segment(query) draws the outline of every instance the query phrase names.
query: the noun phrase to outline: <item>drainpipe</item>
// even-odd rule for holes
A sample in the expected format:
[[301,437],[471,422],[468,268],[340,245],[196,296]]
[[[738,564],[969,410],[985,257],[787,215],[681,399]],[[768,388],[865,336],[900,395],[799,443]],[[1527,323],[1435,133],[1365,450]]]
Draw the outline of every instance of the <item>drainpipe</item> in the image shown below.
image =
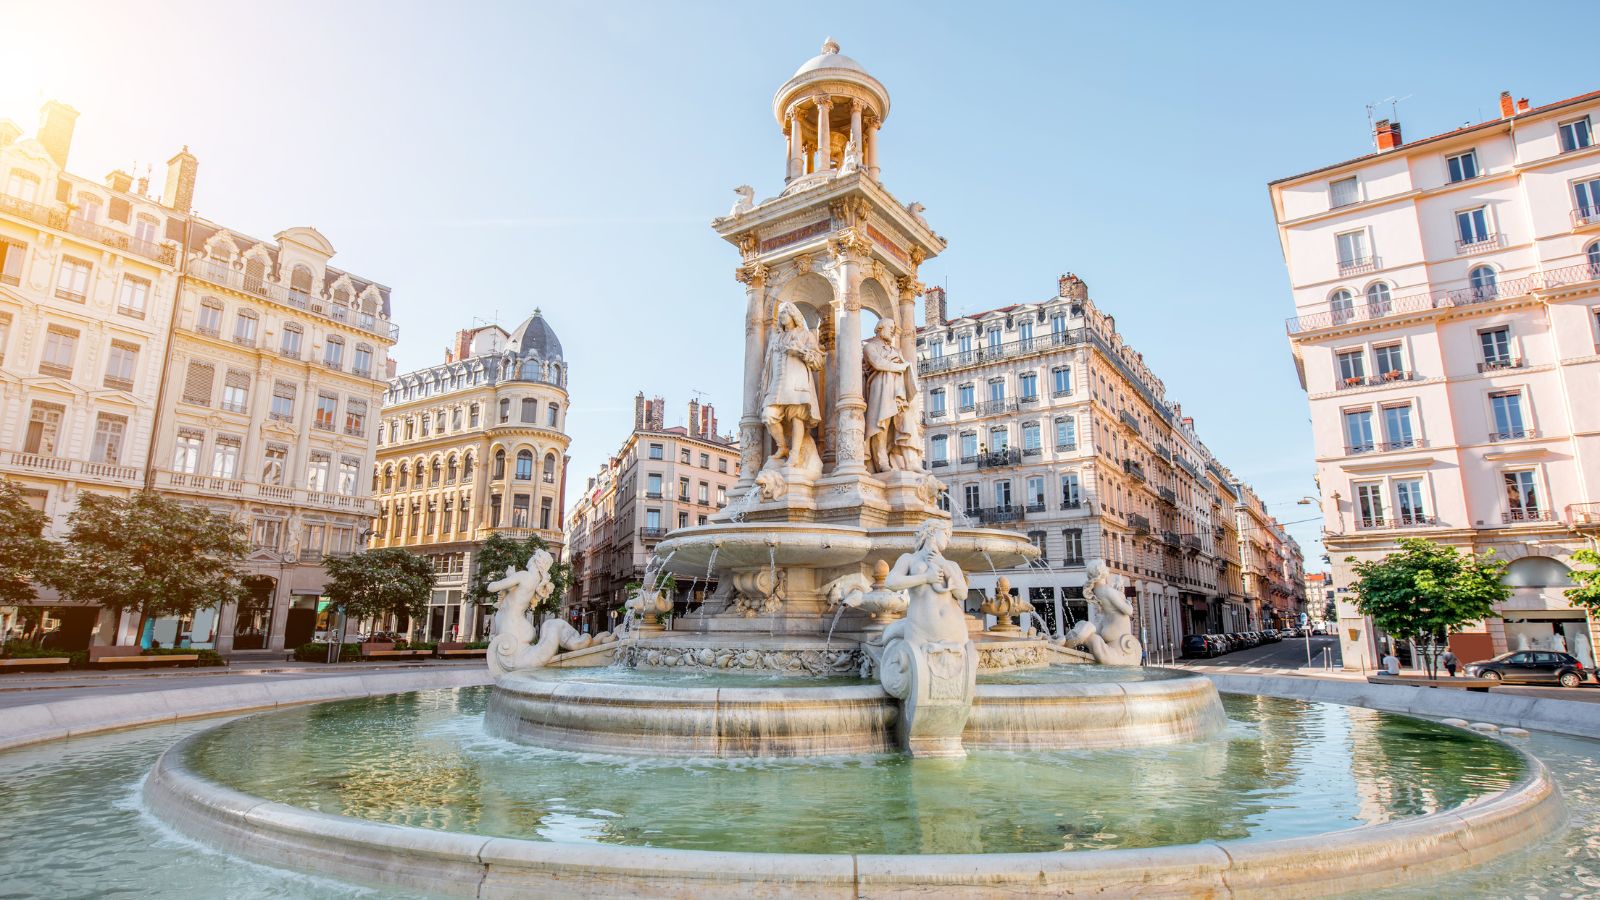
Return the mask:
[[162,422],[162,414],[169,381],[172,356],[171,350],[174,341],[182,290],[186,282],[187,262],[187,249],[190,242],[192,217],[185,213],[182,240],[177,252],[177,270],[175,274],[174,301],[167,328],[165,349],[148,447],[144,475],[144,490],[153,490],[156,444]]

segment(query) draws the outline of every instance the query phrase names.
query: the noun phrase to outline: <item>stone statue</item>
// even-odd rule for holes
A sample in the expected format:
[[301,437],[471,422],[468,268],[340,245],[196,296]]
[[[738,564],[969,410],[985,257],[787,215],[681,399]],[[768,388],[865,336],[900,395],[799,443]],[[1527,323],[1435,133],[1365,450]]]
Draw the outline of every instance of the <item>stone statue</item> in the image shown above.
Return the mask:
[[297,560],[300,556],[303,544],[304,521],[297,510],[290,515],[285,527],[285,536],[286,544],[285,559],[291,561]]
[[824,586],[822,591],[827,600],[829,611],[837,610],[841,605],[863,611],[872,615],[875,623],[885,625],[900,617],[908,607],[909,601],[903,592],[887,590],[884,584],[890,573],[888,562],[879,559],[874,565],[872,578],[858,572],[852,572],[835,579]]
[[1133,608],[1125,596],[1124,578],[1111,572],[1103,559],[1091,559],[1087,565],[1088,582],[1083,586],[1083,596],[1098,607],[1101,621],[1098,627],[1087,620],[1078,622],[1066,635],[1065,644],[1070,647],[1082,647],[1093,656],[1098,663],[1108,665],[1140,665],[1142,660],[1142,646],[1132,632],[1131,623]]
[[766,357],[762,382],[762,418],[776,447],[769,460],[785,461],[789,467],[807,467],[815,458],[820,472],[820,458],[810,430],[823,420],[815,373],[823,367],[824,359],[817,337],[808,327],[798,308],[793,303],[785,302],[778,309],[777,319]]
[[917,757],[964,757],[961,739],[974,696],[978,654],[968,634],[962,603],[969,587],[961,568],[941,555],[951,536],[948,522],[930,519],[918,530],[913,552],[901,555],[881,584],[888,591],[906,591],[909,601],[906,617],[887,626],[883,633],[883,649],[878,658],[879,679],[885,691],[903,701],[897,728],[902,746]]
[[500,595],[494,621],[495,637],[491,640],[487,655],[488,666],[495,677],[522,669],[546,666],[561,650],[577,650],[599,643],[606,643],[616,640],[608,631],[594,636],[580,634],[568,623],[559,619],[547,620],[538,632],[538,643],[533,643],[536,632],[528,611],[538,602],[548,598],[554,586],[548,572],[554,558],[547,551],[537,550],[523,571],[508,566],[505,578],[489,583],[488,588]]
[[867,460],[875,473],[911,469],[919,438],[914,406],[917,389],[914,368],[902,355],[895,342],[898,329],[893,319],[883,319],[878,322],[874,336],[863,344],[863,365],[865,372]]
[[862,163],[860,149],[856,142],[852,139],[845,144],[842,156],[842,161],[839,172],[840,177],[860,170]]
[[735,217],[753,209],[754,204],[753,200],[754,194],[753,188],[748,185],[740,185],[733,190],[739,198],[735,203],[728,214],[729,218]]

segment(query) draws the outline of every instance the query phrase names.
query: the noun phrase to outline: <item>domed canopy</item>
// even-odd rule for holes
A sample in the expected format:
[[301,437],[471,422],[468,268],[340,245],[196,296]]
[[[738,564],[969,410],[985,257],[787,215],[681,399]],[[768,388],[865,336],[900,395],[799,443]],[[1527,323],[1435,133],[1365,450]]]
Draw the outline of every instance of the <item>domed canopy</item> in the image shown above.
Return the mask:
[[830,36],[822,46],[822,53],[808,61],[798,68],[794,77],[799,77],[809,72],[821,69],[847,69],[867,74],[865,68],[852,58],[839,54],[840,46]]
[[794,75],[780,87],[775,96],[773,111],[780,125],[784,122],[785,113],[791,104],[801,102],[818,90],[826,94],[852,94],[865,100],[880,120],[888,118],[889,99],[887,89],[857,61],[840,53],[840,46],[830,37],[822,44],[822,52],[801,65]]
[[547,361],[556,361],[563,360],[563,352],[559,339],[543,317],[541,311],[536,308],[534,314],[515,329],[508,340],[507,349],[516,353],[519,357],[536,356]]

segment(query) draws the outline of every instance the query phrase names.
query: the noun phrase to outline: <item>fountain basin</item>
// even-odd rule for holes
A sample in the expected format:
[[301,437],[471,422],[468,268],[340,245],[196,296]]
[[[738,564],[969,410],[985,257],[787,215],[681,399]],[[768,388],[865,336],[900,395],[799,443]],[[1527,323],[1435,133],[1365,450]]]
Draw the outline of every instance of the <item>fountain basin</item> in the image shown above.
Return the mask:
[[[680,576],[704,576],[715,549],[715,570],[758,569],[775,563],[779,567],[825,570],[861,563],[869,564],[880,559],[893,563],[900,555],[913,551],[916,528],[874,528],[803,522],[749,522],[741,523],[715,523],[674,530],[655,549],[667,571]],[[944,556],[970,572],[1018,566],[1038,556],[1037,548],[1023,534],[998,529],[954,528]]]

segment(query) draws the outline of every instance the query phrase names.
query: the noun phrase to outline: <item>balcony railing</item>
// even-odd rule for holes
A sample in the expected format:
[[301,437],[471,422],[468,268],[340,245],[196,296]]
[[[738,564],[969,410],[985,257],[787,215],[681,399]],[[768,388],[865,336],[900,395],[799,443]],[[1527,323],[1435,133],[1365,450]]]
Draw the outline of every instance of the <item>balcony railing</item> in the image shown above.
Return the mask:
[[936,468],[949,466],[950,462],[948,458],[936,458],[929,461],[931,466],[932,467]]
[[1193,478],[1199,479],[1200,475],[1199,468],[1184,457],[1175,455],[1174,460],[1175,464],[1186,472]]
[[1173,456],[1171,450],[1164,444],[1155,444],[1155,450],[1156,454],[1163,459],[1169,462],[1173,461]]
[[377,503],[369,497],[286,487],[246,481],[159,469],[156,472],[156,486],[177,491],[213,496],[220,495],[236,498],[319,507],[369,517],[376,515]]
[[982,416],[994,415],[1017,411],[1018,407],[1017,402],[1014,398],[983,401],[977,404],[977,415]]
[[1145,473],[1141,464],[1131,459],[1124,459],[1122,462],[1122,467],[1125,473],[1141,481],[1147,481]]
[[1502,242],[1502,236],[1498,233],[1492,233],[1479,237],[1468,239],[1459,239],[1455,242],[1455,246],[1457,255],[1468,255],[1498,248]]
[[1128,411],[1124,410],[1119,412],[1119,418],[1129,428],[1136,433],[1142,433],[1141,425],[1138,419]]
[[1064,567],[1083,567],[1085,564],[1085,558],[1081,555],[1077,556],[1067,556],[1062,559],[1061,564]]
[[1600,206],[1582,207],[1572,210],[1571,217],[1574,229],[1594,225],[1600,225]]
[[1025,508],[1026,512],[1031,513],[1038,513],[1045,512],[1047,508],[1047,504],[1042,498],[1028,503]]
[[929,408],[927,411],[927,416],[931,419],[944,418],[948,413],[947,407],[939,407],[937,408]]
[[928,357],[918,361],[918,374],[925,374],[1004,360],[1080,342],[1084,339],[1084,329],[1078,328],[1045,336],[1018,340],[993,347],[986,347],[965,351],[954,351],[938,357]]
[[259,276],[247,276],[244,271],[232,268],[228,263],[209,259],[200,259],[195,262],[189,274],[210,283],[268,299],[313,314],[329,321],[364,331],[391,342],[398,341],[398,327],[391,323],[354,311],[340,304],[326,301],[319,297],[290,289]]
[[173,265],[176,259],[176,246],[171,244],[160,245],[125,234],[110,227],[68,216],[66,210],[54,210],[42,205],[25,201],[10,195],[0,194],[0,214],[8,214],[92,240],[106,246],[130,252],[165,265]]
[[1341,276],[1346,275],[1374,272],[1378,267],[1378,258],[1374,256],[1361,257],[1338,260],[1338,271]]
[[1387,452],[1410,449],[1419,449],[1426,448],[1428,444],[1427,440],[1416,438],[1404,438],[1396,440],[1382,442],[1377,446],[1380,451]]
[[646,491],[645,495],[646,499],[657,500],[663,499],[663,493],[659,491]]
[[1020,451],[1012,448],[984,453],[976,457],[976,461],[979,468],[991,468],[1013,466],[1020,464],[1022,458]]
[[649,541],[658,540],[665,536],[667,529],[659,528],[641,527],[638,531],[639,537],[641,541]]
[[1600,278],[1600,265],[1583,263],[1481,286],[1449,290],[1430,291],[1397,297],[1386,303],[1335,309],[1331,304],[1323,304],[1305,313],[1285,320],[1288,334],[1298,334],[1327,327],[1433,310],[1464,306],[1522,296],[1532,292],[1593,280]]
[[1023,457],[1037,457],[1042,455],[1042,447],[1025,447],[1022,452]]
[[1416,380],[1417,376],[1414,372],[1398,370],[1391,371],[1368,376],[1353,376],[1342,378],[1336,386],[1340,390],[1359,387],[1378,386]]
[[1176,548],[1181,545],[1178,534],[1173,531],[1163,531],[1161,535],[1162,542],[1168,546]]
[[1600,525],[1600,502],[1590,502],[1570,504],[1566,507],[1566,518],[1572,525],[1580,527],[1592,527]]
[[1204,547],[1201,539],[1198,535],[1186,534],[1181,537],[1182,546],[1187,549],[1193,551],[1200,551]]
[[1157,489],[1158,496],[1164,502],[1170,505],[1176,505],[1176,495],[1174,490],[1169,487],[1162,486]]
[[1553,511],[1529,507],[1514,507],[1502,512],[1502,522],[1505,523],[1554,521]]
[[1525,368],[1525,363],[1521,358],[1502,358],[1486,360],[1477,364],[1477,372],[1482,373],[1503,370]]
[[1402,513],[1392,518],[1378,516],[1374,517],[1365,516],[1357,517],[1357,527],[1362,530],[1374,530],[1434,526],[1438,525],[1437,517],[1418,513]]
[[1145,516],[1135,513],[1131,513],[1126,516],[1129,525],[1139,534],[1148,534],[1150,531],[1150,522]]
[[1060,507],[1063,510],[1075,510],[1082,508],[1082,500],[1077,497],[1069,497],[1061,500]]
[[1022,509],[1017,506],[1005,506],[985,507],[977,510],[977,518],[984,524],[993,524],[1020,521],[1022,517]]
[[56,475],[80,475],[99,480],[131,485],[140,481],[140,469],[109,463],[67,458],[17,451],[0,451],[0,469],[19,472]]
[[1526,428],[1519,428],[1489,433],[1490,442],[1500,442],[1524,439],[1529,439],[1537,437],[1536,429]]

